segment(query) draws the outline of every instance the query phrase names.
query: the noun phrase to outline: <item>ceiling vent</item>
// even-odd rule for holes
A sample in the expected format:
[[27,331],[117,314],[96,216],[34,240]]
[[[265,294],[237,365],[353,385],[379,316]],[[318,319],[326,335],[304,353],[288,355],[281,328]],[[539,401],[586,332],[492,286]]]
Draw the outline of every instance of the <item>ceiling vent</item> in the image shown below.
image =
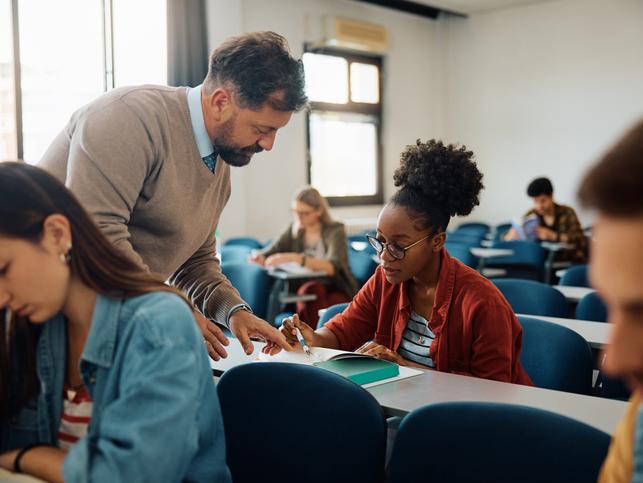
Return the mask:
[[377,53],[383,53],[386,49],[388,45],[388,35],[386,29],[382,26],[364,22],[357,21],[340,17],[328,16],[324,18],[325,35],[324,44],[330,46]]

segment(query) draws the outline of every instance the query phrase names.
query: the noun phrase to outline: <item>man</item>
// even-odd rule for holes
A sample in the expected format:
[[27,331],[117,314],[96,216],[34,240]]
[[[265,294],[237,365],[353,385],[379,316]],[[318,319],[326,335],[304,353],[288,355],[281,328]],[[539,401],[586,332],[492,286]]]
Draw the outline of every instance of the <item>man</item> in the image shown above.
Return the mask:
[[247,165],[255,153],[272,149],[277,131],[288,123],[292,115],[306,104],[303,64],[291,56],[285,39],[272,31],[246,34],[228,39],[211,54],[208,73],[202,85],[193,89],[158,86],[143,86],[114,89],[74,113],[65,129],[59,134],[39,164],[62,180],[75,194],[110,240],[144,268],[163,277],[190,297],[198,311],[195,316],[205,338],[209,354],[216,360],[227,355],[224,346],[229,342],[222,332],[212,321],[227,326],[239,340],[247,353],[253,351],[249,336],[262,337],[288,349],[288,344],[278,331],[254,315],[222,273],[215,255],[215,231],[222,211],[230,196],[230,167]]
[[634,393],[627,411],[616,432],[599,478],[599,482],[643,482],[643,423],[640,410],[641,396],[643,392],[643,121],[631,131],[586,175],[579,192],[580,199],[586,206],[598,209],[598,217],[593,229],[590,274],[591,281],[606,302],[613,329],[611,341],[606,352],[603,368],[608,374],[625,378]]
[[[572,207],[555,203],[553,195],[553,187],[551,181],[547,178],[536,178],[528,185],[527,194],[533,201],[533,208],[525,214],[524,218],[536,216],[538,220],[538,225],[535,229],[536,238],[541,241],[562,242],[574,245],[574,249],[561,251],[557,256],[557,260],[568,260],[578,263],[585,263],[585,237],[575,212]],[[504,237],[505,240],[516,240],[520,237],[513,227]]]

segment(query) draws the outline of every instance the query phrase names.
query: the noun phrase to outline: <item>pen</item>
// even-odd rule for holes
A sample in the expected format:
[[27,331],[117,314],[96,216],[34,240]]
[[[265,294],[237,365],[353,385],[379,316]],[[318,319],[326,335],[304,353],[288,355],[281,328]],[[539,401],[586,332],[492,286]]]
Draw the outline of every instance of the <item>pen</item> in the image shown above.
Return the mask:
[[296,335],[298,340],[302,347],[304,351],[309,357],[312,356],[310,349],[305,341],[305,340],[299,328],[295,327]]

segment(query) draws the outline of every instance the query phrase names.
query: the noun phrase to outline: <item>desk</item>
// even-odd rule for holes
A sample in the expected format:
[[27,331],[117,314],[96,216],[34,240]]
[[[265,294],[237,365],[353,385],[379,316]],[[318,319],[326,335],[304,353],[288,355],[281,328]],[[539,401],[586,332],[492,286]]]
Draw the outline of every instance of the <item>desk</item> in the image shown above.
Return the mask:
[[511,256],[514,254],[514,250],[510,249],[491,248],[479,247],[471,247],[470,252],[479,259],[478,270],[483,276],[485,272],[485,262],[487,258],[496,257]]
[[[525,405],[546,410],[578,420],[611,434],[615,428],[625,409],[625,402],[506,383],[427,370],[422,374],[404,380],[387,383],[367,389],[375,397],[387,416],[402,416],[415,409],[431,403],[454,401],[483,401]],[[216,376],[233,366],[253,361],[263,344],[255,341],[255,353],[249,357],[244,354],[237,340],[231,339],[228,348],[229,355],[227,359],[218,362],[210,361]]]
[[478,401],[515,404],[537,408],[560,414],[585,423],[607,433],[612,434],[623,414],[627,403],[620,401],[500,382],[434,371],[425,371],[425,373],[408,379],[373,387],[368,390],[378,401],[387,416],[402,416],[427,404],[443,402],[464,401]]
[[545,264],[545,283],[552,283],[552,275],[555,268],[565,268],[571,265],[571,262],[559,262],[557,265],[554,261],[556,253],[560,251],[573,249],[576,247],[571,244],[560,242],[553,242],[543,241],[539,244],[548,252]]
[[269,296],[266,318],[268,322],[272,324],[275,318],[283,309],[285,304],[303,301],[315,300],[315,295],[297,295],[289,292],[289,281],[294,280],[302,281],[310,279],[327,278],[326,272],[317,272],[309,271],[300,273],[298,272],[294,273],[281,270],[269,269],[268,274],[275,279],[271,292]]
[[563,318],[524,314],[516,314],[522,316],[531,317],[564,326],[576,332],[584,338],[589,344],[592,349],[601,349],[609,344],[612,330],[612,324],[608,323],[583,320]]
[[46,483],[45,480],[42,480],[35,477],[23,474],[19,474],[8,471],[0,467],[0,482],[9,483]]
[[568,302],[578,303],[584,296],[590,293],[595,292],[595,289],[590,288],[586,287],[568,286],[555,285],[553,287],[564,295]]

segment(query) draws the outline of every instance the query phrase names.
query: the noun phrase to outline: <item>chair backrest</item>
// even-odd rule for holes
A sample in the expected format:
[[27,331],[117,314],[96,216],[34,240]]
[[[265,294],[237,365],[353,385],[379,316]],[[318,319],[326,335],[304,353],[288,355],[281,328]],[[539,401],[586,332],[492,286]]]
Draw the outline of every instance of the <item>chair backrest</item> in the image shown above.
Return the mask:
[[[377,402],[371,394],[356,384],[326,370],[308,366],[276,363],[243,364],[225,372],[217,386],[225,429],[227,461],[234,483],[256,483],[262,481],[278,481],[282,483],[314,483],[347,482],[379,483],[383,481],[386,437],[385,419]],[[314,461],[322,456],[327,461],[318,465]]]
[[509,483],[540,483],[546,481],[564,481],[568,483],[592,482],[596,480],[610,442],[610,435],[583,423],[551,412],[533,408],[507,404],[475,402],[450,402],[426,406],[411,413],[403,419],[394,443],[390,465],[391,483],[404,483],[416,481],[461,483],[480,482]]
[[332,318],[339,313],[343,312],[350,303],[342,303],[336,304],[331,306],[326,309],[320,317],[318,321],[317,328],[321,328]]
[[532,380],[537,387],[581,394],[591,394],[592,380],[593,362],[591,350],[586,340],[576,332],[563,326],[530,317],[519,316],[523,331],[522,348],[520,358],[521,363]]
[[246,246],[252,249],[259,249],[263,247],[263,244],[256,239],[252,237],[235,237],[227,239],[223,246],[236,246],[234,245]]
[[454,233],[468,233],[478,235],[484,237],[490,230],[490,225],[483,223],[472,222],[470,223],[464,223],[459,225],[454,231]]
[[484,234],[478,234],[474,233],[456,231],[447,233],[446,240],[448,242],[454,242],[468,245],[474,247],[480,246],[480,242],[484,239]]
[[[517,278],[527,278],[542,281],[544,277],[545,251],[539,244],[532,241],[519,241],[495,241],[492,248],[501,248],[513,250],[514,254],[510,256],[494,257],[487,259],[486,266],[491,267],[499,267],[508,269],[510,276],[514,276]],[[515,275],[511,275],[513,270]]]
[[530,280],[503,278],[492,279],[493,283],[497,286],[512,307],[515,313],[557,317],[569,317],[569,307],[563,294],[549,285],[543,283]]
[[608,314],[606,305],[599,296],[597,292],[590,292],[579,301],[576,310],[575,318],[582,320],[588,320],[602,322],[608,322]]
[[220,250],[221,258],[222,263],[245,263],[248,257],[252,251],[252,248],[244,245],[236,245],[223,245]]
[[378,264],[373,257],[370,250],[366,250],[361,252],[350,249],[348,251],[348,257],[349,267],[361,287],[373,274],[378,265]]
[[266,316],[268,300],[273,281],[265,269],[258,265],[245,263],[233,262],[222,262],[221,267],[223,273],[237,290],[241,296],[251,307],[255,315],[261,318]]
[[473,268],[477,268],[478,264],[478,260],[470,251],[470,246],[466,244],[456,243],[447,241],[445,244],[446,249],[451,256],[457,259],[468,266]]
[[512,223],[501,223],[503,224],[499,224],[494,227],[493,236],[493,240],[496,241],[501,241],[506,232],[510,230],[512,227]]
[[565,272],[561,278],[559,284],[565,286],[569,286],[590,287],[588,276],[588,265],[584,264],[582,265],[578,265],[572,266],[566,269]]

